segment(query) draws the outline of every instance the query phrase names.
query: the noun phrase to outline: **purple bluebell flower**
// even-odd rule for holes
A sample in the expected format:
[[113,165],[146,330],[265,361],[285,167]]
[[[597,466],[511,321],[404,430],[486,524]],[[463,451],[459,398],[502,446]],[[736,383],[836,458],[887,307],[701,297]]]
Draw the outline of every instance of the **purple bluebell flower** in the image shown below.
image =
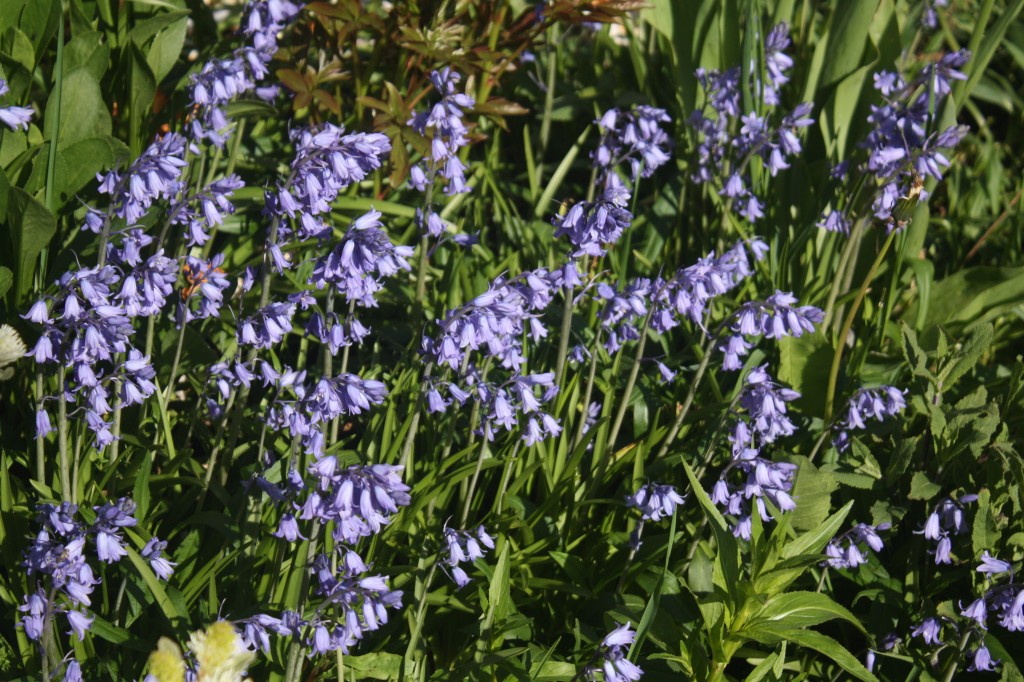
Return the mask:
[[460,589],[469,583],[470,579],[463,569],[459,567],[460,563],[476,561],[486,555],[486,549],[494,549],[494,542],[483,526],[479,526],[475,531],[466,531],[444,528],[444,539],[448,556],[442,561],[446,566],[445,570]]
[[989,550],[984,550],[981,559],[982,563],[977,567],[976,571],[988,574],[1007,572],[1012,570],[1012,566],[1009,562],[1002,561],[990,555]]
[[[185,157],[188,142],[181,135],[170,133],[156,140],[122,173],[116,170],[109,171],[105,174],[97,174],[100,192],[111,196],[113,214],[125,220],[129,226],[136,224],[149,210],[154,201],[172,199],[180,189],[180,177],[183,169],[187,164]],[[86,228],[98,231],[97,226],[87,221]]]
[[429,78],[441,98],[427,111],[416,114],[406,123],[419,134],[430,141],[430,157],[413,167],[410,173],[410,184],[421,192],[438,177],[445,180],[445,194],[452,195],[470,191],[465,179],[465,167],[458,157],[460,150],[468,145],[467,129],[463,120],[465,111],[475,106],[475,101],[467,94],[455,92],[462,76],[447,66],[438,71],[433,71]]
[[677,491],[673,486],[665,484],[652,484],[643,485],[636,493],[627,497],[627,506],[640,510],[642,519],[656,522],[665,517],[669,517],[674,514],[676,506],[684,503],[685,499]]
[[[884,546],[878,533],[889,529],[891,524],[885,523],[876,526],[860,523],[853,528],[830,541],[826,547],[825,552],[828,558],[825,564],[833,568],[845,568],[854,569],[867,562],[867,555],[858,547],[858,543],[864,543],[875,552],[880,552]],[[842,545],[843,541],[847,542],[845,548]]]
[[982,644],[976,648],[972,654],[971,663],[967,670],[972,671],[978,671],[983,672],[994,671],[1001,661],[998,659],[993,660],[987,647]]
[[602,176],[598,179],[603,185],[607,178],[614,174],[615,167],[624,163],[629,163],[631,180],[635,184],[640,177],[650,177],[654,171],[669,160],[672,146],[671,138],[661,127],[661,123],[670,123],[671,119],[665,110],[645,105],[639,105],[625,112],[614,109],[609,110],[598,121],[602,134],[599,146],[592,154],[593,165]]
[[609,245],[617,241],[632,222],[632,214],[626,209],[610,200],[605,196],[595,202],[582,201],[572,206],[564,216],[557,216],[551,220],[555,227],[555,237],[566,236],[575,249],[572,253],[573,259],[588,256],[603,256]]
[[985,598],[981,597],[972,602],[968,607],[964,608],[960,612],[962,616],[972,619],[982,628],[986,628],[987,606]]
[[[32,108],[17,106],[8,106],[6,107],[0,107],[0,121],[13,130],[21,129],[27,131],[29,126],[29,123],[34,114]],[[8,93],[10,89],[7,81],[0,76],[0,98]]]
[[403,270],[410,271],[411,267],[408,260],[413,254],[412,247],[394,246],[380,225],[381,212],[372,210],[356,220],[332,252],[316,261],[309,282],[321,287],[331,283],[348,299],[364,307],[376,305],[375,294],[381,287],[381,281]]
[[942,621],[934,617],[929,617],[913,628],[911,631],[911,637],[921,637],[926,645],[938,645],[942,643],[940,636],[941,635]]
[[966,533],[969,529],[969,525],[965,517],[965,505],[976,500],[977,495],[962,495],[957,499],[947,498],[935,506],[930,514],[922,530],[913,532],[924,535],[926,539],[935,542],[935,564],[952,564],[952,543],[951,536]]
[[597,653],[599,660],[599,667],[592,667],[587,669],[587,678],[593,680],[596,673],[601,672],[605,682],[634,682],[640,679],[643,674],[643,670],[627,658],[628,651],[635,639],[635,634],[629,622],[616,628],[603,639]]
[[153,537],[146,543],[140,555],[148,561],[155,574],[161,579],[166,581],[173,573],[173,567],[177,564],[168,560],[161,555],[166,549],[168,542],[162,541],[155,537]]

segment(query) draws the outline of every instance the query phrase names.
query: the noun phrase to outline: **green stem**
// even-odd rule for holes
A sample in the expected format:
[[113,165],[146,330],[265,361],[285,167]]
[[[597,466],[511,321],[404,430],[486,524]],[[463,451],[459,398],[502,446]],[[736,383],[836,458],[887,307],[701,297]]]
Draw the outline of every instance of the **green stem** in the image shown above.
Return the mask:
[[860,306],[877,271],[884,259],[895,238],[897,232],[894,228],[889,234],[874,261],[858,292],[844,321],[838,337],[829,376],[824,409],[824,420],[827,424],[831,419],[836,387],[840,365],[846,340]]
[[464,527],[470,510],[472,500],[482,467],[482,463],[488,450],[488,442],[487,438],[481,438],[481,447],[479,451],[477,461],[471,481],[468,492],[465,497],[464,503],[459,525],[460,528]]
[[700,363],[683,404],[670,430],[656,455],[655,460],[661,459],[667,454],[668,450],[678,435],[693,402],[697,390],[704,375],[712,355],[714,336],[709,336],[703,348],[703,356]]
[[183,348],[186,326],[186,322],[183,318],[178,337],[175,354],[172,363],[164,401],[165,405],[169,405],[174,390],[174,386],[177,379],[177,372]]
[[586,418],[589,413],[589,407],[596,374],[596,367],[600,350],[601,328],[599,327],[595,336],[594,348],[591,354],[591,360],[589,364],[588,375],[584,391],[582,402],[582,413],[578,423],[576,432],[573,439],[570,451],[574,451],[579,444],[583,436],[586,423]]
[[571,334],[571,328],[573,309],[573,287],[567,284],[563,289],[565,299],[559,340],[558,353],[556,361],[556,385],[561,387],[564,374],[569,341]]
[[[303,565],[297,568],[302,571],[302,576],[299,594],[299,602],[296,606],[296,611],[301,614],[305,606],[306,597],[309,587],[309,572],[307,568],[311,563],[315,555],[317,546],[319,532],[321,527],[318,521],[314,521],[313,528],[308,542],[306,555]],[[304,656],[303,651],[306,646],[297,638],[290,644],[286,668],[285,682],[300,682]]]
[[424,615],[427,603],[427,595],[430,585],[437,570],[438,563],[435,561],[431,567],[427,577],[422,586],[416,615],[403,663],[403,671],[415,652],[421,634],[424,619]]
[[55,199],[54,192],[56,159],[60,130],[60,116],[62,100],[62,90],[64,55],[64,5],[62,1],[61,6],[61,15],[58,22],[57,35],[56,58],[54,72],[54,84],[52,93],[55,114],[52,118],[52,128],[49,143],[44,200],[46,208],[52,213],[56,213]]
[[[36,480],[41,484],[45,484],[45,437],[37,433],[36,440]],[[44,381],[44,376],[41,370],[36,373],[36,381],[35,386],[37,411],[44,409],[43,401]]]
[[965,628],[965,629],[959,641],[958,646],[957,653],[952,656],[948,664],[941,682],[951,682],[957,669],[961,657],[969,641],[971,635],[973,631],[972,628]]
[[58,371],[58,437],[61,493],[63,500],[70,502],[72,498],[71,490],[70,467],[68,456],[67,410],[66,399],[66,367],[62,365]]
[[654,305],[651,305],[643,324],[637,344],[633,362],[615,419],[607,440],[607,448],[613,448],[624,418],[638,374],[647,339],[647,335],[654,312]]

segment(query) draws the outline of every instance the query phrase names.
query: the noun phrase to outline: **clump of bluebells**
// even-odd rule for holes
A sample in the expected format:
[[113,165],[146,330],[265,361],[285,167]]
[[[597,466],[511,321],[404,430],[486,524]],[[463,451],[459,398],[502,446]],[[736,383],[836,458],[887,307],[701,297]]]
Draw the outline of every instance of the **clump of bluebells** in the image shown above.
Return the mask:
[[444,528],[444,539],[446,547],[447,557],[441,562],[444,570],[460,589],[468,585],[471,580],[464,570],[458,565],[467,562],[474,562],[486,555],[486,549],[494,549],[494,542],[483,526],[479,526],[475,531],[464,531],[448,528]]
[[[36,524],[39,528],[21,563],[35,586],[18,609],[21,614],[19,624],[29,639],[44,649],[46,632],[58,615],[63,617],[79,641],[83,641],[95,618],[89,611],[92,601],[91,596],[100,580],[91,560],[107,564],[115,564],[128,555],[123,529],[136,526],[135,505],[130,498],[121,498],[115,503],[109,502],[93,508],[94,520],[90,523],[84,522],[76,504],[64,502],[59,505],[45,503],[37,506]],[[161,555],[167,544],[153,537],[147,543],[140,554],[148,561],[155,574],[165,581],[173,572],[173,564]],[[73,677],[80,667],[77,661],[70,659],[64,678]]]
[[978,496],[973,494],[959,496],[957,499],[950,497],[937,504],[929,515],[923,529],[915,532],[923,535],[926,539],[934,543],[935,564],[952,564],[952,536],[965,534],[969,529],[969,525],[965,515],[966,511],[966,505],[977,501]]
[[[696,76],[704,94],[704,107],[694,111],[687,122],[697,136],[697,154],[696,169],[691,178],[697,184],[713,184],[718,193],[727,199],[727,206],[752,224],[764,216],[764,203],[753,182],[749,166],[755,161],[762,164],[773,177],[790,166],[788,160],[802,153],[799,131],[813,124],[812,103],[801,103],[785,114],[776,110],[781,104],[779,90],[789,79],[787,73],[794,63],[785,51],[790,45],[787,24],[777,24],[763,42],[764,78],[753,69],[752,82],[744,83],[740,66],[735,66],[724,71],[697,69]],[[743,111],[741,93],[745,87],[763,100],[765,115]]]
[[883,543],[879,532],[889,530],[891,524],[883,523],[876,526],[860,523],[844,533],[830,540],[825,549],[825,553],[828,558],[825,563],[828,567],[843,569],[855,569],[868,562],[868,554],[861,549],[860,545],[865,544],[876,553],[881,552],[883,548]]
[[[886,223],[889,231],[905,227],[915,206],[929,197],[922,180],[929,177],[939,182],[950,163],[947,154],[967,135],[967,125],[953,125],[941,131],[933,130],[936,118],[955,82],[967,79],[962,70],[970,58],[969,51],[961,50],[944,56],[924,67],[910,80],[898,72],[882,71],[873,74],[873,84],[883,103],[872,107],[868,120],[872,129],[860,144],[868,159],[858,167],[858,172],[866,178],[867,196],[863,198],[876,218]],[[860,209],[861,192],[848,192],[844,190],[835,204],[822,215],[819,225],[829,231],[848,232]],[[849,163],[845,161],[833,168],[832,177],[844,182],[849,171]]]

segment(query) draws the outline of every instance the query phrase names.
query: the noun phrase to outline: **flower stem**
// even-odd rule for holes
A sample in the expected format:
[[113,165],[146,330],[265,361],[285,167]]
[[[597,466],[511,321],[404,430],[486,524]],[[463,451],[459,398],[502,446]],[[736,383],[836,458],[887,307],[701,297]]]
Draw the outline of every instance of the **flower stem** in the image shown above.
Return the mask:
[[876,273],[894,240],[897,231],[893,229],[889,234],[873,263],[858,292],[845,319],[836,342],[836,346],[830,371],[826,394],[823,419],[826,423],[831,420],[839,369],[846,340],[860,306]]
[[58,371],[58,435],[61,491],[63,500],[69,502],[72,498],[68,447],[66,389],[65,385],[66,377],[66,368],[63,364]]
[[657,453],[655,459],[662,459],[667,453],[669,448],[677,437],[694,399],[695,395],[709,363],[712,353],[712,346],[715,337],[709,336],[703,347],[703,356],[700,363],[683,404],[670,430]]
[[571,328],[573,309],[573,287],[567,284],[563,289],[565,299],[559,340],[558,353],[556,361],[556,385],[561,388],[564,375],[569,339],[571,335]]
[[[36,438],[36,480],[41,484],[45,483],[45,437],[37,433]],[[36,373],[35,393],[36,395],[36,405],[37,411],[44,409],[43,406],[44,376],[41,370]]]

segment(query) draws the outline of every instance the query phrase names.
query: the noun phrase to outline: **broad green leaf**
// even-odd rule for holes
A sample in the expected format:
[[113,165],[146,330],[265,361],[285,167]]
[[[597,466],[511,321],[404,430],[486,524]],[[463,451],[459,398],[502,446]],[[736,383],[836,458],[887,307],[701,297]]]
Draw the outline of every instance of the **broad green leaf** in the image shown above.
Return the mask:
[[55,175],[55,195],[58,200],[58,206],[66,204],[74,198],[76,194],[94,180],[97,173],[110,169],[127,159],[128,153],[127,147],[117,139],[109,137],[91,138],[72,143],[58,152],[58,163]]
[[824,519],[828,517],[831,507],[831,495],[839,486],[832,472],[817,468],[804,457],[795,457],[790,458],[798,468],[791,495],[797,502],[797,508],[787,513],[792,527],[798,531],[808,531],[818,527]]
[[9,27],[15,26],[27,36],[32,44],[35,54],[41,56],[45,47],[50,41],[56,31],[61,15],[61,0],[3,0],[3,6],[0,12],[0,35]]
[[[111,117],[104,100],[99,82],[88,67],[82,66],[66,72],[63,81],[60,106],[58,151],[84,139],[109,136],[111,132]],[[52,98],[47,104],[45,119],[45,131],[48,139],[54,120],[54,104]]]
[[358,672],[358,679],[364,679],[394,680],[398,678],[402,663],[403,657],[397,654],[382,652],[374,652],[360,655],[345,655],[344,660],[345,668],[352,671],[353,678]]
[[12,187],[9,191],[9,199],[6,222],[13,251],[9,256],[15,280],[14,296],[20,301],[31,289],[36,268],[38,255],[49,243],[56,231],[56,219],[43,205],[19,188]]
[[721,586],[726,590],[730,590],[735,587],[739,579],[740,560],[737,541],[730,530],[726,521],[702,487],[688,463],[684,460],[683,465],[693,493],[708,519],[717,543],[715,562],[715,566],[718,571],[722,580]]
[[187,24],[187,15],[179,15],[178,19],[169,26],[160,31],[154,38],[147,54],[147,61],[153,73],[157,84],[161,83],[171,71],[179,60],[186,36]]
[[826,86],[836,82],[851,73],[861,65],[874,15],[879,6],[877,0],[847,0],[837,4],[829,22],[826,38],[819,46],[825,53],[820,82],[820,86]]
[[8,268],[0,265],[0,298],[6,295],[7,291],[11,288],[14,278],[12,271]]
[[911,481],[910,491],[907,497],[912,500],[921,500],[926,501],[936,496],[941,490],[942,487],[932,482],[924,472],[918,471],[914,475]]
[[784,546],[781,553],[782,558],[792,558],[806,554],[819,554],[828,542],[834,537],[845,520],[855,501],[851,500],[814,529],[806,532]]
[[813,630],[792,629],[772,627],[766,625],[755,629],[745,630],[744,635],[761,643],[772,644],[780,641],[787,640],[802,647],[814,650],[828,657],[854,677],[865,682],[877,682],[877,678],[869,671],[845,648],[838,642],[830,637]]
[[819,328],[813,333],[806,333],[798,337],[787,336],[779,340],[780,363],[778,373],[779,380],[789,385],[802,396],[796,403],[810,416],[822,416],[827,382],[822,381],[822,377],[827,376],[833,358],[834,350]]
[[770,598],[764,606],[750,622],[749,627],[808,628],[836,618],[845,620],[863,632],[864,629],[860,622],[850,611],[822,593],[805,591],[783,593]]
[[510,546],[508,542],[503,542],[500,550],[488,590],[488,611],[486,619],[488,623],[500,622],[509,616],[514,610],[510,593],[510,567],[509,550]]
[[97,82],[102,79],[109,66],[110,50],[102,33],[95,31],[77,34],[69,41],[64,50],[65,68],[68,72],[80,68],[90,73]]
[[130,145],[133,156],[138,156],[148,141],[143,139],[144,122],[152,108],[157,82],[152,70],[138,46],[131,43],[126,49],[130,78],[130,107],[127,113],[130,127]]
[[978,493],[977,508],[971,528],[972,545],[975,557],[980,556],[983,551],[992,549],[1000,538],[1000,534],[996,522],[991,504],[991,493],[987,488],[983,488]]
[[[962,269],[932,285],[928,308],[922,328],[926,330],[937,325],[962,326],[979,319],[984,320],[992,319],[1019,304],[1024,296],[1024,267],[999,267],[980,266]],[[918,316],[917,305],[911,304],[902,318],[907,321],[915,321]]]
[[973,368],[984,353],[990,349],[994,334],[994,327],[987,322],[974,328],[965,342],[945,364],[938,374],[938,384],[937,389],[941,392],[953,385],[961,377]]

